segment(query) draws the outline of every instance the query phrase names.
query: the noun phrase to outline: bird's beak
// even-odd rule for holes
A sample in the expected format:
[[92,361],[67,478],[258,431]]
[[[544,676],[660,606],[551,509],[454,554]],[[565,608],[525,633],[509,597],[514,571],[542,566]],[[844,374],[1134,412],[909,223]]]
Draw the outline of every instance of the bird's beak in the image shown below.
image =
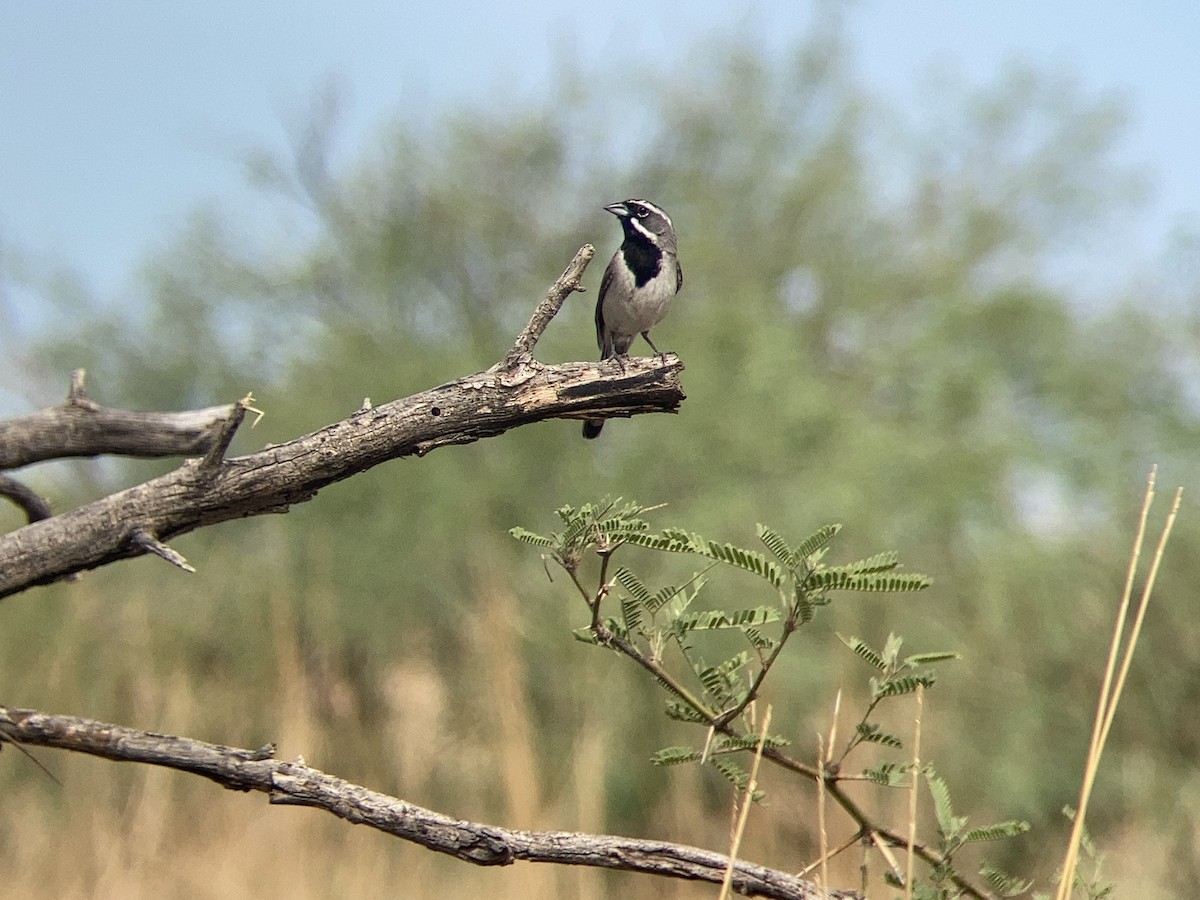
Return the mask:
[[619,202],[605,206],[604,209],[609,212],[619,217],[625,216],[629,216],[629,210],[625,203]]

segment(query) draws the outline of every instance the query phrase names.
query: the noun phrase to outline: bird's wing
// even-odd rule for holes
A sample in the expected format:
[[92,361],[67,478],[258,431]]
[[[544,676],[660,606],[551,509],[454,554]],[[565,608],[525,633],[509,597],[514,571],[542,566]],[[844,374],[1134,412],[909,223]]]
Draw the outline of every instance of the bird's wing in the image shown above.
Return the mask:
[[606,295],[611,286],[614,276],[614,267],[617,261],[617,257],[615,254],[603,274],[596,305],[595,318],[598,346],[603,353],[605,346],[605,331],[603,307]]

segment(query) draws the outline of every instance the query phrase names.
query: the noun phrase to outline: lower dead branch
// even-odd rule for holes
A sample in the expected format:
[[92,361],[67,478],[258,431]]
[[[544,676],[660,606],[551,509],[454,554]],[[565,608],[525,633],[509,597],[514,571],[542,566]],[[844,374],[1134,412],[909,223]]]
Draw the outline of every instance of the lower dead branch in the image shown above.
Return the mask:
[[[81,718],[0,706],[0,739],[27,745],[60,748],[115,760],[158,765],[203,776],[233,790],[267,792],[272,804],[309,806],[329,812],[352,823],[362,824],[476,865],[507,865],[520,861],[599,867],[720,884],[730,863],[728,857],[695,847],[658,841],[554,831],[522,831],[459,820],[356,785],[303,764],[272,759],[270,747],[252,751],[123,727]],[[820,895],[812,884],[793,875],[744,862],[734,862],[731,885],[738,894],[787,900],[816,900]],[[835,900],[852,900],[861,896],[855,892],[831,890],[826,896]]]

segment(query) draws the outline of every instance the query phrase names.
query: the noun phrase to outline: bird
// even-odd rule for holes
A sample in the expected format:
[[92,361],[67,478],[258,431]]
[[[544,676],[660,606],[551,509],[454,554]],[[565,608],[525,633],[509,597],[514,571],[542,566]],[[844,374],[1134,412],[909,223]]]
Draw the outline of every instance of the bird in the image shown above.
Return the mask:
[[[656,354],[660,352],[649,337],[649,330],[665,317],[676,294],[683,285],[683,273],[678,256],[676,236],[671,218],[661,207],[647,200],[631,199],[602,207],[619,219],[625,239],[610,261],[602,277],[595,313],[597,340],[602,360],[624,357],[640,333]],[[600,435],[605,419],[587,419],[583,426],[583,437],[593,439]]]

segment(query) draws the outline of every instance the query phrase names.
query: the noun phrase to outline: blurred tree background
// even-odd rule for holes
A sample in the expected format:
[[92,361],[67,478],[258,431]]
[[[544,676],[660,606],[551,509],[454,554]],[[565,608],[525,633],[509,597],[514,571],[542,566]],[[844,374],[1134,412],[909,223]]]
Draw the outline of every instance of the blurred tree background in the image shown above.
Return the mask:
[[[1002,849],[998,862],[1047,883],[1068,830],[1059,809],[1075,800],[1105,652],[1146,470],[1159,462],[1164,486],[1197,483],[1197,284],[1168,264],[1195,249],[1180,245],[1161,270],[1097,291],[1064,284],[1062,260],[1137,199],[1137,180],[1113,161],[1123,111],[1055,76],[1014,69],[986,90],[936,97],[922,125],[901,120],[860,88],[837,34],[816,34],[777,66],[743,46],[698,46],[692,67],[619,86],[643,112],[642,140],[614,154],[603,137],[617,111],[571,71],[546,106],[460,111],[426,134],[396,120],[357,161],[334,164],[337,96],[318,96],[289,156],[252,153],[245,168],[262,201],[253,217],[200,209],[145,265],[142,294],[104,303],[62,280],[36,286],[62,313],[22,364],[46,405],[63,391],[71,367],[87,367],[92,394],[106,404],[174,410],[231,401],[252,389],[267,418],[238,438],[243,452],[313,430],[356,409],[365,395],[380,403],[486,368],[501,356],[539,297],[583,242],[598,246],[587,293],[572,299],[537,349],[545,362],[594,357],[593,294],[619,232],[601,205],[631,196],[659,201],[675,218],[688,282],[655,340],[683,357],[688,398],[679,416],[615,420],[598,443],[583,443],[576,423],[554,422],[375,469],[282,516],[208,528],[177,543],[200,572],[188,578],[158,561],[131,561],[1,603],[3,701],[249,747],[278,739],[282,753],[451,815],[518,827],[614,831],[725,848],[729,791],[709,773],[650,767],[652,751],[693,737],[661,716],[662,693],[612,656],[571,640],[586,613],[561,578],[550,584],[537,557],[505,534],[512,525],[553,529],[553,508],[610,494],[667,505],[659,520],[748,545],[759,521],[797,539],[825,522],[845,522],[833,562],[891,548],[936,584],[921,596],[842,598],[791,646],[767,696],[799,756],[827,726],[838,687],[851,714],[862,707],[864,672],[833,631],[879,643],[895,630],[912,650],[960,650],[928,698],[924,748],[975,822],[1024,817],[1035,831]],[[305,811],[278,810],[186,777],[40,753],[66,784],[61,791],[13,753],[0,771],[8,818],[0,858],[14,896],[434,896],[710,896],[712,889],[595,872],[473,869]],[[1200,622],[1191,614],[1200,519],[1188,500],[1173,539],[1088,821],[1124,896],[1183,895],[1200,880]],[[768,771],[769,805],[753,814],[743,856],[794,872],[816,856],[815,799],[808,787]],[[105,461],[44,467],[24,474],[62,510],[170,465]],[[867,806],[900,823],[904,798],[867,792]],[[858,858],[837,861],[834,884],[856,885]]]

